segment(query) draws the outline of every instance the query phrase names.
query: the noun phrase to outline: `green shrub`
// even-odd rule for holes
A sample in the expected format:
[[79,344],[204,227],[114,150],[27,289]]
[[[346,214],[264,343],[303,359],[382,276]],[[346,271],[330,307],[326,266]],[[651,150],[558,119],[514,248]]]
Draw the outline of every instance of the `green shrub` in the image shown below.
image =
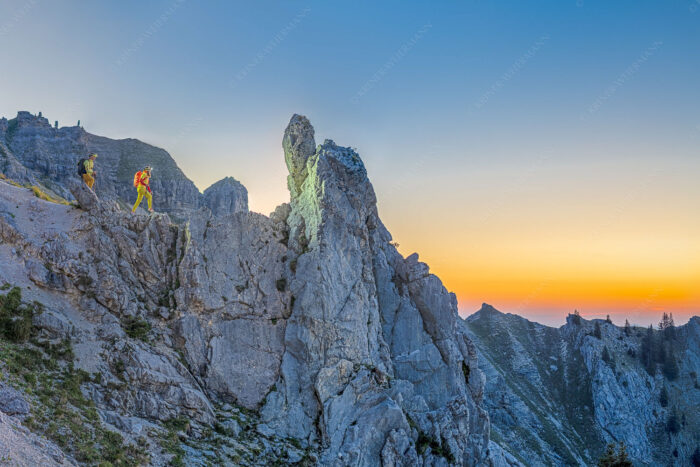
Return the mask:
[[130,337],[139,339],[143,341],[147,341],[147,336],[151,329],[151,326],[149,322],[139,317],[133,316],[128,316],[123,318],[121,323],[122,327],[126,334]]
[[[0,339],[0,360],[3,364],[6,382],[24,391],[31,406],[31,416],[26,419],[24,423],[27,428],[52,440],[82,465],[117,466],[134,466],[143,465],[148,462],[148,454],[134,445],[126,444],[121,436],[117,433],[107,430],[100,420],[94,402],[84,396],[81,390],[82,385],[91,381],[90,375],[81,369],[75,370],[72,363],[72,352],[61,352],[56,355],[63,355],[64,364],[59,365],[54,357],[46,358],[43,352],[33,347],[34,343],[16,344]],[[70,342],[55,345],[64,348],[70,347]]]
[[0,295],[0,336],[13,342],[23,342],[30,338],[34,330],[32,319],[37,307],[33,304],[22,304],[21,289],[18,287],[14,287],[5,295]]
[[661,390],[659,398],[660,404],[663,408],[668,406],[668,393],[666,387],[667,386],[663,386]]

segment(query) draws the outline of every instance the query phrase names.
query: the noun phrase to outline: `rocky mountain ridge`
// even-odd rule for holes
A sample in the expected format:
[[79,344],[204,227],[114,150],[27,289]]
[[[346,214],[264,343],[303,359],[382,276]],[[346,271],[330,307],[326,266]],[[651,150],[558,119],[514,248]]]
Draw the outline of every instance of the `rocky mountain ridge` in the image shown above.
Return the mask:
[[[37,186],[51,194],[73,201],[73,196],[69,188],[70,183],[76,179],[78,161],[93,152],[99,154],[96,164],[97,180],[95,189],[102,200],[118,200],[124,207],[132,205],[135,200],[135,191],[133,185],[133,175],[147,165],[154,167],[154,176],[151,182],[155,194],[154,206],[157,211],[170,213],[176,219],[184,219],[190,211],[203,207],[208,207],[222,214],[239,210],[247,210],[247,190],[240,183],[229,177],[211,186],[202,194],[184,174],[166,151],[134,139],[115,140],[87,133],[82,127],[52,127],[46,118],[21,110],[14,119],[0,118],[0,172],[14,181],[24,185]],[[221,203],[224,198],[228,199],[228,203]]]
[[636,465],[692,465],[691,459],[700,444],[700,385],[698,379],[700,368],[700,317],[693,317],[687,324],[674,328],[673,336],[654,330],[650,342],[660,351],[670,348],[667,358],[677,365],[677,373],[662,371],[654,365],[650,373],[641,359],[649,330],[637,327],[619,327],[604,320],[585,320],[576,315],[569,315],[565,326],[554,328],[535,323],[516,315],[502,313],[485,303],[480,310],[466,319],[469,337],[477,348],[479,367],[486,376],[484,400],[491,419],[491,436],[500,446],[527,465],[591,465],[597,462],[607,443],[625,443],[629,455]]
[[[291,199],[268,217],[244,210],[242,185],[226,179],[200,197],[176,166],[158,189],[179,203],[170,211],[185,220],[174,224],[168,214],[129,214],[120,195],[120,175],[135,159],[130,151],[144,147],[132,140],[114,141],[91,136],[79,128],[54,130],[38,117],[20,115],[16,121],[0,123],[6,177],[30,184],[39,183],[57,195],[76,200],[77,206],[46,201],[22,187],[0,181],[0,282],[7,291],[1,300],[7,323],[2,364],[3,379],[22,392],[32,409],[24,423],[55,442],[63,451],[54,461],[149,463],[153,465],[269,464],[390,466],[520,465],[489,438],[489,419],[483,407],[484,380],[476,362],[476,351],[457,312],[456,299],[415,255],[402,258],[378,216],[374,191],[358,153],[328,140],[317,147],[309,120],[299,115],[292,117],[283,139]],[[98,152],[109,183],[99,200],[81,183],[71,183],[72,165],[85,150]]]

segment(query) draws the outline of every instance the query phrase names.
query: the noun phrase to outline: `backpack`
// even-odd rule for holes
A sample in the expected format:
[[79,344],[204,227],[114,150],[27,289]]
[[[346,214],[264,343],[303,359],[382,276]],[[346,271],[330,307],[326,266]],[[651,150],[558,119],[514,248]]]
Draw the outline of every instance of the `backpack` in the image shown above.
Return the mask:
[[142,171],[138,171],[134,176],[134,182],[133,180],[134,187],[138,187],[138,185],[139,185],[142,173]]
[[81,176],[84,174],[86,174],[85,163],[87,159],[85,158],[83,158],[78,161],[78,175]]

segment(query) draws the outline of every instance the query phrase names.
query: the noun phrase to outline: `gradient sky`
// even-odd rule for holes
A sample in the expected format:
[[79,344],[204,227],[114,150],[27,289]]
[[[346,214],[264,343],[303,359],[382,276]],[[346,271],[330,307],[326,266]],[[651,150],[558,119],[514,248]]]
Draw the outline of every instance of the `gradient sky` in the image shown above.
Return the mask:
[[74,125],[79,118],[87,131],[115,138],[134,137],[167,149],[200,190],[229,174],[248,186],[251,210],[267,213],[288,198],[281,135],[292,113],[307,114],[316,128],[318,143],[326,138],[359,149],[378,194],[380,214],[405,255],[416,251],[458,296],[462,315],[471,314],[483,302],[548,324],[559,325],[575,307],[587,318],[611,314],[613,321],[648,324],[669,310],[680,324],[700,310],[700,0],[659,1],[443,2],[245,2],[184,0],[97,2],[33,0],[0,2],[0,114],[12,118],[18,110],[39,111],[61,125]]

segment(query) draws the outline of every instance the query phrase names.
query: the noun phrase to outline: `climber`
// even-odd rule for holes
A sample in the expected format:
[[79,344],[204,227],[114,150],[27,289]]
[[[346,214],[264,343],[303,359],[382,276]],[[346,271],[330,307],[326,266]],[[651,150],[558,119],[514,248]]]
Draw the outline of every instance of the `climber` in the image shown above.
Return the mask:
[[152,197],[150,185],[150,181],[152,168],[148,166],[142,171],[137,172],[134,176],[134,185],[137,189],[138,196],[131,213],[135,212],[145,195],[146,198],[149,212],[153,212],[152,205]]
[[95,182],[96,173],[94,170],[94,162],[97,157],[97,153],[91,153],[87,159],[81,159],[79,163],[79,173],[87,186],[92,190]]

